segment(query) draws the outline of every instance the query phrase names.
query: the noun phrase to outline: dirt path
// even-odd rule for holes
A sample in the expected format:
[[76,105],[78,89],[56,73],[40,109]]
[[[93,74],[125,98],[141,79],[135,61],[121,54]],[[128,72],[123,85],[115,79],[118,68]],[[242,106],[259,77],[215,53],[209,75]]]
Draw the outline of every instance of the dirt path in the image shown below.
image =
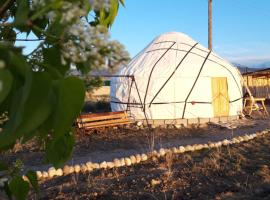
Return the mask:
[[[149,142],[146,130],[136,130],[132,129],[116,130],[113,129],[106,132],[88,135],[80,135],[77,139],[75,150],[72,159],[66,164],[77,164],[84,163],[88,161],[95,162],[110,161],[114,159],[129,156],[138,153],[144,153],[149,151]],[[214,142],[225,139],[229,139],[235,136],[239,136],[252,133],[263,130],[270,127],[270,121],[268,120],[258,120],[254,121],[248,120],[238,122],[239,127],[235,129],[219,128],[221,127],[209,126],[204,128],[162,129],[154,129],[153,131],[155,135],[155,149],[171,147],[183,145],[187,145],[199,143],[207,143],[210,141]],[[37,152],[30,155],[25,156],[28,166],[27,164],[24,169],[44,170],[51,166],[42,164],[42,152]]]

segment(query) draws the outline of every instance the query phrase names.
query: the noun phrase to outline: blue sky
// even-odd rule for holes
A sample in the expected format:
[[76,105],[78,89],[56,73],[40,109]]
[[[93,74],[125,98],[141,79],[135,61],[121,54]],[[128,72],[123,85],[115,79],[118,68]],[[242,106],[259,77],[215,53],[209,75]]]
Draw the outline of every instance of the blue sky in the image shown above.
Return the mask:
[[[125,8],[120,8],[118,16],[111,30],[112,38],[118,40],[125,45],[132,57],[146,46],[153,38],[165,32],[174,31],[184,32],[205,46],[207,46],[207,0],[126,0]],[[269,23],[270,19],[270,0],[213,0],[213,47],[214,51],[232,62],[236,62],[242,64],[255,64],[270,61],[270,27]]]
[[[125,8],[121,7],[116,20],[111,30],[110,29],[112,38],[118,40],[124,44],[132,57],[135,55],[157,36],[163,33],[173,31],[184,32],[205,46],[207,46],[207,4],[208,0],[125,0]],[[270,61],[270,27],[269,23],[270,19],[270,0],[213,0],[213,48],[215,52],[232,62],[251,65]],[[38,43],[33,42],[30,44],[28,43],[24,52],[28,54]],[[25,42],[18,42],[17,45],[25,45]]]

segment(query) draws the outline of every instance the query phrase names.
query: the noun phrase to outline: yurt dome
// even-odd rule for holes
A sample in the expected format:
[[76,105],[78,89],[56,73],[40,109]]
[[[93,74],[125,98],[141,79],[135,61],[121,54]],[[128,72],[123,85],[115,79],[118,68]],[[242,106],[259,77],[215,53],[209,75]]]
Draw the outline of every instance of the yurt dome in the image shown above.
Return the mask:
[[242,94],[241,75],[235,67],[188,36],[182,33],[174,32],[169,32],[162,35],[153,40],[150,44],[131,60],[127,67],[122,67],[111,80],[111,90],[110,94],[112,111],[119,111],[128,110],[135,119],[165,119],[213,118],[212,117],[236,116],[242,113]]

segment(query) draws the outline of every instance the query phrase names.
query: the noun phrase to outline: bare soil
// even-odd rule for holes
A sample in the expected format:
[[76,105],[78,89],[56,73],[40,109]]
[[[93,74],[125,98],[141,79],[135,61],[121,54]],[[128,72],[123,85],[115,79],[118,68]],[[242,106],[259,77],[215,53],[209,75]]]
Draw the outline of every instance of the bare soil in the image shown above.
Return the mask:
[[[195,153],[188,153],[181,155],[169,155],[165,158],[154,158],[147,162],[130,167],[108,170],[99,170],[84,174],[75,174],[39,183],[41,190],[40,199],[270,199],[270,136],[257,139],[248,143],[241,144],[215,150],[206,150]],[[96,131],[87,134],[82,132],[76,134],[76,143],[72,159],[67,163],[72,164],[90,161],[94,162],[109,161],[113,159],[149,151],[150,137],[154,135],[155,149],[162,147],[169,147],[215,141],[260,131],[270,127],[270,119],[244,119],[229,124],[238,127],[233,129],[223,128],[215,125],[201,126],[194,126],[178,129],[172,127],[164,128],[158,128],[151,130],[134,127],[113,128]],[[43,161],[44,151],[38,148],[37,140],[33,140],[24,145],[17,143],[13,151],[0,154],[0,161],[13,162],[17,159],[21,159],[25,164],[25,169],[46,170],[50,166]],[[37,195],[31,194],[28,199],[35,199]]]
[[[117,169],[99,170],[83,174],[73,174],[40,183],[41,190],[40,195],[40,199],[266,199],[270,199],[270,137],[267,135],[248,142],[215,149],[177,155],[170,154],[163,158],[153,158],[147,162],[128,167],[122,167]],[[36,199],[33,193],[28,199]]]
[[[151,137],[154,138],[154,149],[158,149],[161,147],[172,147],[182,145],[201,143],[206,143],[210,141],[216,141],[225,139],[229,139],[236,136],[252,133],[263,130],[270,127],[270,123],[269,119],[262,119],[252,120],[244,119],[230,123],[239,126],[235,129],[221,128],[215,125],[201,126],[192,126],[188,128],[183,128],[177,129],[172,127],[164,128],[157,128],[152,130],[136,128],[136,126],[116,129],[112,128],[86,133],[80,132],[76,134],[76,142],[72,158],[68,162],[68,164],[78,164],[90,161],[95,162],[110,161],[116,158],[128,156],[138,153],[142,153],[150,151],[150,147],[152,143]],[[11,163],[20,158],[25,164],[25,170],[31,169],[38,170],[47,170],[50,166],[44,160],[44,154],[43,150],[38,148],[37,140],[34,140],[22,145],[19,142],[12,151],[0,154],[0,160]]]

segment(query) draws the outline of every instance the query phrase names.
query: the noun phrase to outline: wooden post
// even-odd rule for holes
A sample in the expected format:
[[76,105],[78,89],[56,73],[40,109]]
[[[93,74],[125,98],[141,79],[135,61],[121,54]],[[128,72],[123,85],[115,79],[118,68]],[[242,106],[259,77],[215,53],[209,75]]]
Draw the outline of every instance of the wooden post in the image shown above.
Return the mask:
[[237,71],[241,79],[243,85],[246,89],[251,99],[252,103],[254,103],[254,101],[255,103],[254,98],[247,84],[239,70],[239,69],[236,68]]
[[208,48],[211,52],[212,50],[212,0],[208,0]]

